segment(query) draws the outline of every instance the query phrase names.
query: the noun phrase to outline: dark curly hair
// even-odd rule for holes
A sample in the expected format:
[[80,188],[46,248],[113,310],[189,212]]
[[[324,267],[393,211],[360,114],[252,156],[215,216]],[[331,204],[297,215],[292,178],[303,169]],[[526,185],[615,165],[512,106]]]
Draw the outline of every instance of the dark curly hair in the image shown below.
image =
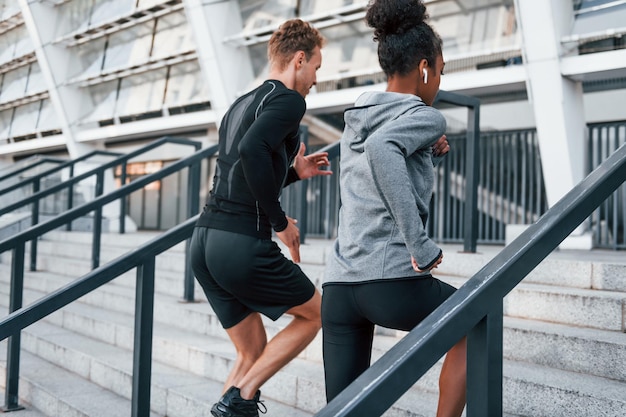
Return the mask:
[[325,39],[318,30],[313,27],[309,23],[299,19],[292,19],[283,23],[271,36],[268,45],[268,59],[272,62],[278,65],[279,69],[284,69],[297,51],[304,51],[307,61],[311,59],[315,47],[321,47],[325,44]]
[[378,49],[379,63],[387,76],[396,75],[405,75],[414,70],[422,59],[426,59],[430,67],[434,67],[437,58],[442,52],[442,41],[440,37],[426,21],[429,17],[422,0],[371,0],[368,6],[365,18],[368,25],[374,29],[374,40],[379,42]]

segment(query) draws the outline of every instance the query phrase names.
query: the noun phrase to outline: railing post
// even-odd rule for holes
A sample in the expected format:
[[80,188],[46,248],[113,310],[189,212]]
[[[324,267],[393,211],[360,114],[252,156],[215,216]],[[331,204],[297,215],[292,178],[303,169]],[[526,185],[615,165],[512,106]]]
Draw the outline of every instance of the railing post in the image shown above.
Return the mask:
[[[120,200],[120,221],[119,228],[120,234],[125,234],[125,228],[126,206],[126,197],[122,197]],[[121,165],[121,177],[120,175],[121,186],[124,186],[126,184],[127,176],[127,161],[124,161]]]
[[[72,208],[73,204],[73,192],[74,188],[72,183],[71,182],[68,188],[68,198],[67,209],[68,211]],[[70,167],[69,178],[70,180],[74,175],[74,165],[73,163]],[[67,232],[72,230],[72,223],[71,221],[67,223],[66,228]]]
[[[37,238],[34,238],[30,243],[30,271],[36,271],[37,267]],[[38,224],[39,220],[39,211],[40,199],[37,199],[33,204],[31,215],[31,226]],[[40,191],[40,181],[38,180],[33,183],[33,195]]]
[[[306,239],[308,220],[308,207],[307,203],[308,181],[300,181],[298,193],[299,199],[299,210],[297,220],[298,218],[298,226],[300,234],[300,243],[304,244]],[[301,141],[308,149],[308,141],[309,133],[308,126],[304,125],[300,125],[300,135]]]
[[[23,408],[18,403],[19,396],[18,392],[19,384],[20,353],[21,335],[20,330],[8,338],[6,372],[5,395],[5,403],[1,410],[6,411],[15,411]],[[9,313],[16,311],[22,307],[25,248],[25,241],[19,241],[13,250],[11,272],[11,282],[9,306]]]
[[475,253],[478,233],[478,214],[477,210],[478,202],[478,198],[479,156],[480,126],[479,122],[480,114],[480,106],[476,103],[475,105],[468,107],[468,122],[466,152],[466,174],[465,195],[464,218],[464,252]]
[[[200,205],[199,201],[201,166],[201,161],[200,161],[191,165],[188,172],[188,198],[187,217],[190,218],[197,214]],[[190,254],[191,237],[185,241],[185,257],[184,294],[183,299],[187,302],[194,302],[194,289],[195,285],[193,272],[191,267]]]
[[150,417],[151,373],[153,328],[155,265],[155,257],[153,255],[137,268],[134,337],[133,363],[132,408],[132,417]]
[[[94,210],[92,249],[92,269],[96,269],[99,265],[102,227],[102,215],[103,207],[100,206]],[[104,170],[100,170],[97,174],[97,178],[95,190],[95,199],[102,195],[104,187]]]
[[503,353],[503,308],[501,299],[496,307],[486,316],[467,334],[467,417],[502,417]]

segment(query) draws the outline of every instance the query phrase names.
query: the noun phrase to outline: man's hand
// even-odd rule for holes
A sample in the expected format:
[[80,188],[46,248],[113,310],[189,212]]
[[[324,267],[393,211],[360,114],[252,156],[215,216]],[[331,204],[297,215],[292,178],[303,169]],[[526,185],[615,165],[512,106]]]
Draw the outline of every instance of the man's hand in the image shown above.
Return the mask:
[[448,143],[446,135],[442,135],[432,147],[432,152],[433,156],[438,157],[445,155],[450,149],[449,143]]
[[299,178],[302,180],[319,175],[332,175],[332,171],[320,169],[322,167],[330,165],[327,152],[320,152],[311,154],[306,156],[304,155],[306,147],[302,142],[294,161],[293,166]]
[[411,263],[413,268],[416,272],[420,273],[428,271],[432,271],[432,270],[437,268],[440,263],[441,263],[443,258],[443,253],[434,264],[427,270],[421,270],[418,265],[415,259],[411,255]]
[[291,258],[294,263],[299,263],[300,259],[299,248],[300,244],[299,229],[295,225],[298,221],[287,216],[288,224],[287,228],[280,232],[276,232],[277,237],[286,245],[290,252]]

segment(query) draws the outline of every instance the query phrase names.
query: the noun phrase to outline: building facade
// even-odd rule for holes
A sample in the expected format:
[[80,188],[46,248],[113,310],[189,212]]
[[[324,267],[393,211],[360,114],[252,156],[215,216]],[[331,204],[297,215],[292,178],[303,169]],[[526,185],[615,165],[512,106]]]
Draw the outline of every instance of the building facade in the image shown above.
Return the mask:
[[[167,134],[197,139],[206,145],[215,143],[221,115],[238,95],[260,83],[267,72],[266,44],[272,31],[286,18],[300,17],[313,23],[328,38],[316,87],[307,98],[307,112],[304,122],[309,128],[309,144],[320,145],[337,141],[341,132],[343,108],[349,107],[360,93],[369,89],[384,89],[385,79],[379,66],[371,29],[363,22],[367,2],[344,0],[275,0],[267,1],[233,0],[0,0],[0,170],[36,155],[76,158],[98,148],[126,152]],[[625,142],[626,100],[626,0],[425,0],[433,26],[443,38],[446,73],[440,86],[444,90],[474,96],[481,100],[480,123],[483,133],[529,129],[536,132],[546,203],[551,206],[589,173],[590,127],[615,124],[615,129],[602,133],[604,146],[615,147]],[[154,152],[134,162],[137,176],[188,152],[174,147]],[[465,109],[444,108],[450,130],[462,132],[465,127]],[[571,236],[582,248],[590,245],[589,225],[584,225]],[[171,224],[137,220],[141,228],[162,228]],[[140,207],[150,206],[150,190],[146,190]]]

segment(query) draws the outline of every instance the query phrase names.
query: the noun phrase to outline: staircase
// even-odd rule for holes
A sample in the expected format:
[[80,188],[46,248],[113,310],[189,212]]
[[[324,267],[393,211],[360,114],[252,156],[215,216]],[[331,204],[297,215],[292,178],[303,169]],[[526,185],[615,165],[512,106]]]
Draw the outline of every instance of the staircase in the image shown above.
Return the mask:
[[[623,252],[591,252],[557,251],[545,260],[504,300],[504,409],[507,416],[551,416],[626,416],[626,257]],[[22,343],[20,397],[25,410],[13,412],[16,417],[60,416],[119,417],[130,416],[135,271],[115,280],[22,331]],[[156,258],[156,286],[151,409],[154,416],[183,417],[208,416],[210,408],[219,396],[235,355],[232,345],[197,285],[195,303],[183,302],[184,243]],[[261,389],[270,417],[309,417],[325,405],[320,333],[309,347]],[[25,272],[24,305],[90,271],[91,237],[90,233],[57,231],[45,235],[38,245],[38,272]],[[440,362],[387,412],[385,416],[427,417],[435,414]],[[440,278],[458,287],[502,248],[481,246],[477,254],[460,253],[460,247],[444,246],[444,262],[437,271]],[[301,249],[303,270],[320,287],[330,241],[309,239]],[[155,233],[140,232],[125,235],[103,234],[101,265],[154,237]],[[402,332],[379,329],[375,342],[374,361],[404,336]],[[0,265],[0,303],[7,309],[10,271],[10,253],[3,253]],[[273,335],[289,321],[284,317],[275,322],[266,320],[269,336]],[[4,385],[4,363],[6,344],[0,343],[0,385]]]

